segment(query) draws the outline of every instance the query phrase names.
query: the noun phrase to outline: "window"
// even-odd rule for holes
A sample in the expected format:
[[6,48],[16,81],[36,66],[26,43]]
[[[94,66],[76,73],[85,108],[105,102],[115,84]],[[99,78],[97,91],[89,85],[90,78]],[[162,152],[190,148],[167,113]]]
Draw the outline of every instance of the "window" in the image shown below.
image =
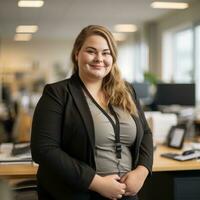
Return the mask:
[[200,25],[198,25],[197,27],[196,25],[195,32],[195,74],[196,90],[196,98],[198,103],[200,103],[200,81],[199,77],[200,71]]
[[192,29],[188,29],[175,33],[173,38],[174,42],[174,67],[173,80],[176,82],[189,83],[193,81],[194,80],[193,73],[193,33]]
[[162,74],[162,79],[167,82],[184,83],[190,83],[194,81],[194,72],[193,57],[194,59],[193,52],[193,30],[192,28],[188,28],[180,31],[174,30],[167,31],[163,34],[162,41],[162,47],[163,45],[162,52],[162,67],[163,65]]
[[200,73],[200,24],[194,28],[190,28],[184,29],[178,31],[177,30],[169,30],[163,33],[162,42],[162,77],[163,81],[167,82],[182,83],[196,83],[196,102],[200,104],[200,79],[197,77]]
[[122,76],[126,81],[131,82],[135,81],[140,82],[144,80],[144,72],[148,70],[148,66],[147,62],[148,58],[148,52],[147,45],[143,42],[127,41],[129,42],[127,42],[119,47],[118,62]]
[[134,75],[135,71],[134,64],[134,46],[132,45],[124,45],[119,48],[119,55],[118,62],[122,76],[126,81],[131,82],[134,80]]

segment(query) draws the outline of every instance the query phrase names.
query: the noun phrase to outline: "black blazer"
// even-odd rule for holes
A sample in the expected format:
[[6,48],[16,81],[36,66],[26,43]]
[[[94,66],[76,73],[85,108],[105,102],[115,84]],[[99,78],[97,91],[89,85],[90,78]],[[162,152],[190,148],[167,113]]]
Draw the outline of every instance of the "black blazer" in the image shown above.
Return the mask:
[[[31,141],[31,147],[33,160],[40,165],[37,174],[39,190],[42,193],[49,199],[64,200],[68,199],[73,200],[89,200],[90,192],[88,188],[95,174],[95,170],[94,151],[95,147],[94,136],[94,127],[92,117],[90,111],[80,84],[79,78],[77,74],[74,74],[71,78],[56,83],[50,84],[45,86],[43,93],[36,107],[33,118]],[[148,126],[142,110],[134,92],[133,95],[133,99],[138,109],[139,117],[134,117],[136,122],[137,132],[136,141],[130,150],[133,158],[133,169],[138,165],[144,165],[149,171],[151,173],[153,157],[152,136],[151,132]]]

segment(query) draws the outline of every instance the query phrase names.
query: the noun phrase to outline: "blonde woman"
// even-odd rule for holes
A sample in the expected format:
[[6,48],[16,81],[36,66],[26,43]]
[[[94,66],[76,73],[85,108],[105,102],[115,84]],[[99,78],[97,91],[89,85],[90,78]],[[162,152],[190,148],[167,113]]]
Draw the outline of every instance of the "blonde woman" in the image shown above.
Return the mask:
[[138,192],[141,188],[147,176],[151,173],[153,156],[152,155],[152,135],[138,101],[135,92],[122,80],[117,63],[117,51],[115,42],[112,35],[108,29],[104,27],[96,25],[90,25],[82,30],[75,41],[71,56],[74,67],[74,72],[71,78],[45,86],[43,94],[35,110],[33,120],[31,144],[33,160],[39,164],[37,176],[38,182],[38,192],[39,200],[47,199],[64,200],[68,199],[73,200],[100,200],[111,199],[136,200]]

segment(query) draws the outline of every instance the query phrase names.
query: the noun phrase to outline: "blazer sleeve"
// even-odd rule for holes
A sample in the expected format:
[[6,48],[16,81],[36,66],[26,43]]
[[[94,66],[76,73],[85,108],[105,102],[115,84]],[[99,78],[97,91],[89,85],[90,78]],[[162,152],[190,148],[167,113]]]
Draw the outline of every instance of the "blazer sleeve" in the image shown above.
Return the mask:
[[138,98],[133,87],[131,87],[132,89],[133,98],[137,108],[138,114],[139,117],[142,123],[143,128],[144,132],[141,142],[141,144],[139,147],[139,156],[138,165],[142,165],[146,167],[149,171],[151,175],[152,171],[153,161],[153,141],[151,129],[150,129],[145,117],[144,113]]
[[46,85],[43,92],[42,96],[37,105],[34,113],[32,126],[31,141],[31,149],[33,160],[51,173],[51,172],[55,174],[66,183],[66,184],[74,189],[87,190],[96,172],[89,166],[85,163],[70,156],[65,152],[61,148],[61,136],[63,119],[63,115],[64,109],[67,99],[68,94],[65,89],[61,89],[57,87],[52,87],[52,85]]

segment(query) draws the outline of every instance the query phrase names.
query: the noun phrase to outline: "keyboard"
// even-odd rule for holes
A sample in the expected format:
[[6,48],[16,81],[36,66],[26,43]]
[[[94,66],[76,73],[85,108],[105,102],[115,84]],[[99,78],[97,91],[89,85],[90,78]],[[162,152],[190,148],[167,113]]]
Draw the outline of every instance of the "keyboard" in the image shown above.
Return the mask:
[[179,161],[186,161],[194,159],[200,158],[200,151],[197,151],[193,153],[188,155],[184,155],[176,153],[165,153],[161,154],[161,156],[167,158]]

